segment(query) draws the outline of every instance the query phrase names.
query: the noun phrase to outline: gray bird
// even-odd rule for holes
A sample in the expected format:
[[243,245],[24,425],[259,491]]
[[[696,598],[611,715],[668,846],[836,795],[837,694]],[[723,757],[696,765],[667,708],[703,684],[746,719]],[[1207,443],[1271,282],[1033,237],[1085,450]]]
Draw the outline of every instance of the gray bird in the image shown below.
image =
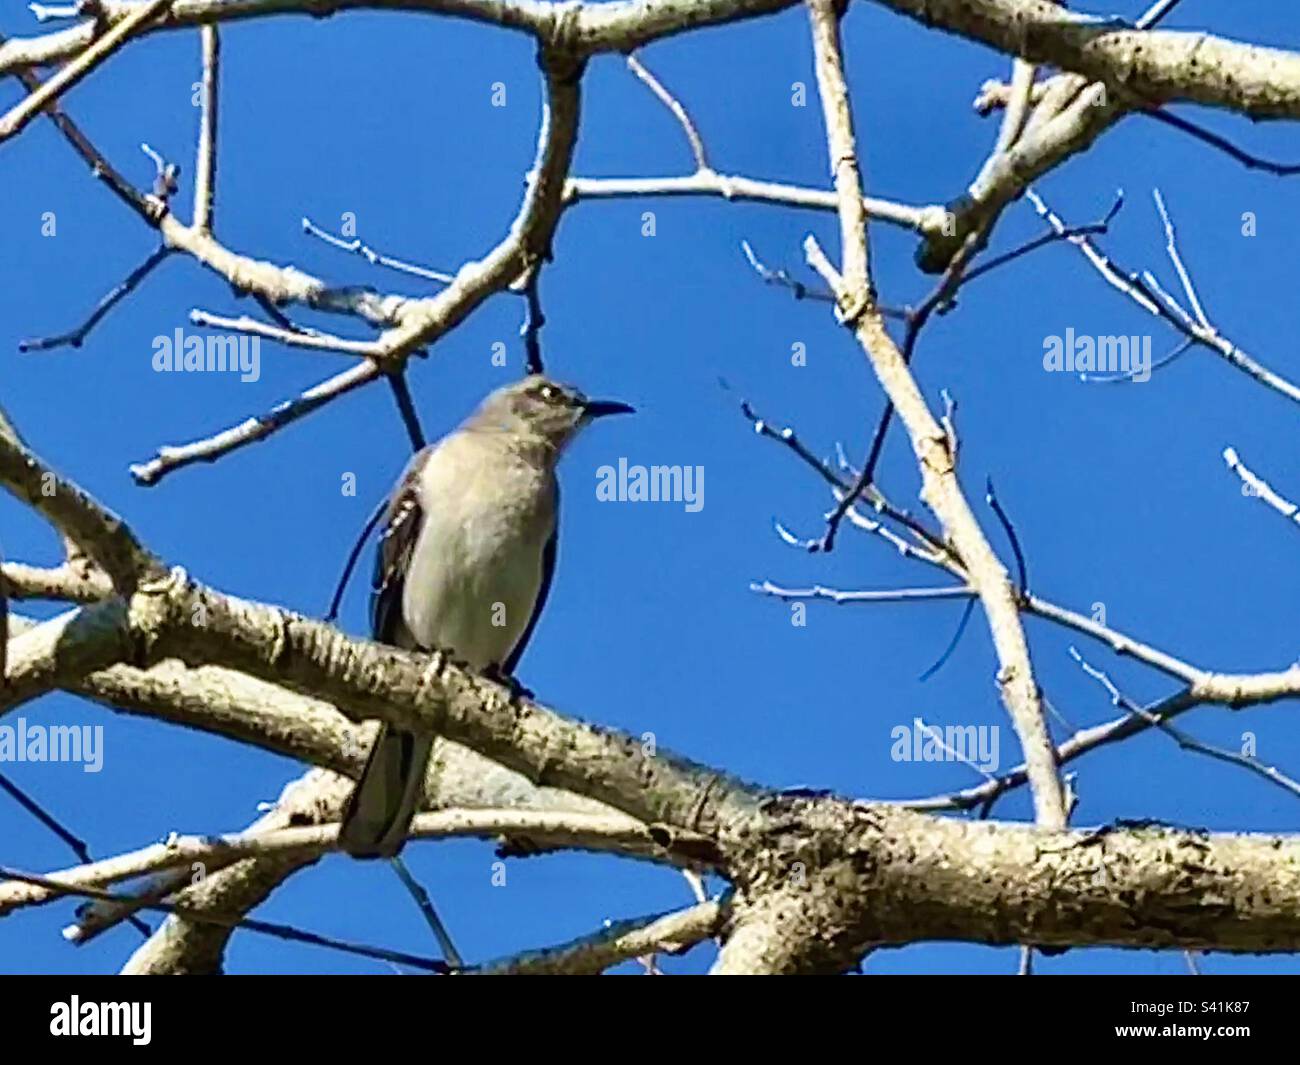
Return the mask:
[[[458,429],[413,456],[390,499],[377,555],[372,604],[372,635],[376,640],[407,649],[444,651],[476,672],[510,680],[548,597],[556,561],[559,498],[555,467],[566,445],[593,419],[634,410],[621,402],[588,399],[575,389],[535,374],[494,391]],[[344,812],[339,845],[354,857],[392,857],[400,851],[420,802],[433,736],[382,725]]]

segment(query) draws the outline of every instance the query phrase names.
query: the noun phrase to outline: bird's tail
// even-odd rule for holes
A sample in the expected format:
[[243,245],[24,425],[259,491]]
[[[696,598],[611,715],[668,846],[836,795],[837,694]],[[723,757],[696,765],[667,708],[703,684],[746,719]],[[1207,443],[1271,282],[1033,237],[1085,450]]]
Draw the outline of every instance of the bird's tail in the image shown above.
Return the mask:
[[381,724],[362,774],[345,807],[339,838],[340,847],[350,855],[360,858],[393,857],[402,849],[412,820],[424,794],[424,781],[433,739],[432,735],[409,732]]

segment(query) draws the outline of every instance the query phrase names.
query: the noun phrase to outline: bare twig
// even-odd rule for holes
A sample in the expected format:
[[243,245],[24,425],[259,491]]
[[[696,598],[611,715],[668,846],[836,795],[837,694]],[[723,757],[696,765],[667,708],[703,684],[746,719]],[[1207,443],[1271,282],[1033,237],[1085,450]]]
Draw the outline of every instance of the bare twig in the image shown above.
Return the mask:
[[1226,138],[1163,108],[1142,108],[1139,113],[1187,134],[1229,156],[1249,169],[1259,170],[1278,176],[1293,176],[1300,173],[1300,164],[1281,163],[1252,154],[1234,144]]
[[384,358],[385,352],[381,345],[373,341],[355,341],[314,331],[310,333],[266,324],[248,316],[230,317],[216,315],[200,309],[193,309],[189,316],[191,323],[199,327],[239,332],[274,341],[292,347],[372,358]]
[[252,417],[215,435],[182,445],[160,447],[155,458],[130,466],[130,473],[137,484],[150,487],[172,472],[198,462],[212,462],[234,450],[266,439],[279,429],[298,420],[327,403],[381,376],[384,371],[374,362],[366,362],[350,368],[314,386],[295,398],[281,402],[264,414]]
[[214,211],[215,180],[217,161],[217,136],[220,53],[220,38],[216,24],[207,24],[201,28],[202,76],[200,87],[200,130],[196,158],[193,225],[200,230],[208,233],[212,228]]
[[1013,524],[997,498],[991,477],[986,479],[986,500],[1002,525],[1012,549],[1017,566],[1019,592],[1022,596],[1027,595],[1029,591],[1026,560]]
[[[119,199],[151,226],[156,226],[165,205],[153,197],[145,195],[130,182],[97,150],[80,129],[60,108],[56,100],[46,106],[45,113],[77,154],[90,168],[93,176],[104,183]],[[39,77],[28,70],[22,70],[15,75],[31,94],[41,89],[43,84]],[[5,39],[0,35],[0,46]]]
[[947,743],[942,730],[936,726],[927,725],[921,717],[914,717],[914,725],[933,740],[940,749],[949,754],[956,760],[970,768],[990,782],[995,782],[996,778],[988,771],[982,768],[977,764],[963,751]]
[[418,452],[425,447],[426,441],[410,391],[404,368],[388,373],[387,375],[402,421],[408,435],[413,452]]
[[538,261],[529,272],[524,287],[526,303],[524,320],[521,326],[520,334],[523,340],[525,355],[525,373],[530,374],[541,374],[545,369],[541,350],[540,333],[546,321],[541,302],[539,288],[542,262]]
[[304,232],[325,242],[338,249],[360,256],[372,264],[426,280],[444,284],[450,284],[456,279],[453,274],[428,268],[398,259],[376,250],[359,238],[347,239],[336,236],[319,227],[308,218],[304,217],[301,224]]
[[703,142],[684,107],[638,59],[634,54],[628,54],[626,61],[629,68],[671,112],[680,124],[689,143],[696,166],[697,173],[710,171]]
[[[1066,238],[1080,250],[1105,280],[1151,315],[1163,319],[1184,337],[1210,350],[1260,383],[1295,402],[1300,403],[1300,387],[1264,366],[1225,337],[1213,326],[1194,317],[1162,290],[1149,272],[1143,277],[1119,267],[1087,236],[1076,235]],[[1059,216],[1052,211],[1034,190],[1028,189],[1026,194],[1042,217],[1059,232],[1068,228]]]
[[38,22],[71,19],[77,18],[88,12],[83,2],[79,2],[60,6],[56,5],[46,5],[34,2],[28,4],[29,9]]
[[[957,576],[963,576],[960,564],[950,546],[913,516],[890,502],[874,485],[858,503],[866,503],[877,512],[905,527],[917,541],[917,545],[910,544],[879,523],[860,515],[854,508],[848,511],[849,520],[863,530],[885,537],[903,556],[914,557],[947,568]],[[825,461],[814,454],[791,427],[781,427],[759,415],[749,403],[741,400],[741,412],[752,424],[755,432],[784,446],[820,475],[831,488],[838,503],[842,502],[849,489],[849,482]],[[818,541],[799,541],[799,546],[806,550],[811,549]],[[778,530],[789,543],[797,539],[789,536],[778,524]],[[854,472],[845,463],[844,467],[849,473]]]
[[388,505],[388,499],[381,499],[368,519],[349,554],[324,620],[330,624],[337,619],[339,607],[351,574],[369,536],[385,513]]
[[[66,844],[83,863],[91,864],[94,860],[86,842],[69,829],[25,792],[5,776],[0,773],[0,787],[5,791],[53,834]],[[132,915],[129,919],[131,924],[143,935],[147,937],[152,934],[152,929],[138,917]],[[4,626],[0,623],[0,638],[4,633]]]
[[1135,23],[1135,29],[1152,29],[1182,1],[1180,0],[1157,0],[1152,5]]
[[1265,481],[1256,475],[1241,462],[1235,448],[1229,447],[1223,451],[1223,457],[1228,467],[1241,479],[1244,493],[1258,498],[1295,525],[1300,525],[1300,507],[1280,495]]
[[1178,275],[1185,293],[1199,323],[1206,328],[1210,328],[1209,323],[1178,249],[1175,228],[1159,189],[1153,189],[1153,198],[1163,224],[1166,240],[1166,251]]
[[1078,377],[1083,382],[1099,384],[1119,384],[1143,381],[1161,369],[1173,363],[1194,346],[1194,340],[1185,337],[1167,354],[1152,361],[1149,367],[1138,365],[1126,371],[1120,370],[1113,373],[1093,373],[1085,371],[1079,372]]
[[65,346],[80,347],[90,332],[118,303],[133,292],[155,267],[171,254],[172,249],[161,245],[138,266],[100,300],[85,321],[71,331],[47,337],[21,341],[18,346],[19,352],[43,351]]
[[[201,862],[211,871],[253,857],[308,855],[328,852],[337,846],[338,824],[330,822],[215,837],[178,836],[141,849],[51,874],[52,886],[15,878],[15,883],[0,882],[0,914],[50,901],[59,894],[59,887],[103,886]],[[626,843],[654,843],[648,827],[634,818],[618,813],[584,813],[572,810],[501,809],[448,809],[418,814],[411,828],[411,838],[468,838],[495,839],[504,835],[523,835],[557,847],[617,851]]]
[[[730,202],[751,202],[822,211],[835,211],[834,191],[808,188],[752,179],[744,176],[704,171],[685,176],[608,178],[572,177],[566,181],[564,195],[565,205],[585,200],[655,197],[704,196],[720,197]],[[919,207],[871,197],[863,197],[864,210],[872,219],[920,233],[938,232],[943,229],[947,214],[943,207],[932,205]]]
[[140,147],[143,153],[147,155],[155,165],[155,178],[152,192],[154,197],[166,206],[179,187],[178,180],[180,172],[180,167],[166,160],[162,154],[154,149],[147,143],[141,143]]
[[7,867],[0,866],[0,878],[45,889],[54,895],[78,897],[129,905],[142,909],[181,916],[188,921],[256,932],[289,941],[301,942],[347,953],[410,966],[436,973],[444,973],[450,971],[445,962],[407,953],[357,944],[280,924],[247,917],[233,918],[195,908],[179,906],[161,901],[144,902],[130,896],[124,896],[86,885],[72,886],[50,878]]
[[456,948],[444,923],[438,914],[429,893],[412,874],[399,855],[389,859],[391,866],[408,892],[412,896],[438,942],[444,958],[452,968],[463,968],[464,962],[462,957]]
[[1006,100],[1002,123],[994,151],[998,153],[1005,153],[1015,144],[1024,128],[1030,111],[1037,69],[1035,64],[1016,58],[1013,62],[1012,76]]
[[922,682],[927,681],[932,677],[945,665],[957,648],[974,612],[977,600],[972,596],[966,604],[956,627],[948,643],[933,664],[919,675],[918,680]]
[[1137,716],[1175,740],[1180,748],[1203,754],[1214,759],[1244,768],[1300,798],[1300,784],[1273,767],[1266,765],[1252,756],[1236,753],[1200,740],[1170,724],[1159,715],[1153,714],[1122,693],[1105,672],[1089,664],[1074,648],[1069,648],[1070,654],[1085,672],[1104,687],[1110,695],[1112,704]]
[[819,585],[803,588],[780,587],[767,580],[749,585],[752,591],[784,599],[822,599],[836,604],[890,602],[944,599],[969,599],[974,593],[969,587],[943,588],[920,588],[843,591]]
[[867,227],[867,215],[862,202],[863,178],[857,161],[860,149],[855,140],[850,96],[844,72],[840,26],[841,12],[831,0],[809,0],[809,11],[814,50],[815,70],[826,130],[827,146],[840,224],[842,289],[837,291],[839,315],[844,322],[852,322],[876,302],[870,268],[870,248]]
[[741,247],[747,262],[766,284],[775,285],[789,289],[796,300],[810,299],[816,301],[834,303],[836,299],[835,295],[825,288],[811,288],[793,277],[784,269],[772,269],[765,265],[757,256],[748,240],[741,240]]
[[501,974],[592,975],[600,973],[621,962],[658,953],[681,953],[694,944],[717,934],[727,911],[726,902],[704,900],[689,908],[673,913],[630,921],[608,922],[600,932],[558,946],[504,958],[468,970],[469,974]]

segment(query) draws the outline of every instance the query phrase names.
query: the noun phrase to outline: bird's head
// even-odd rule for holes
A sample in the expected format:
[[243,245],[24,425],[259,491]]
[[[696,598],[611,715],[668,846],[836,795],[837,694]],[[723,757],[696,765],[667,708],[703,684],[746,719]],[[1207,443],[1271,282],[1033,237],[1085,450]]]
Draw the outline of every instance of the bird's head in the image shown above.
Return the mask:
[[558,451],[592,420],[609,415],[634,412],[634,408],[618,401],[589,399],[577,389],[554,381],[536,373],[496,390],[482,403],[477,420],[542,441]]

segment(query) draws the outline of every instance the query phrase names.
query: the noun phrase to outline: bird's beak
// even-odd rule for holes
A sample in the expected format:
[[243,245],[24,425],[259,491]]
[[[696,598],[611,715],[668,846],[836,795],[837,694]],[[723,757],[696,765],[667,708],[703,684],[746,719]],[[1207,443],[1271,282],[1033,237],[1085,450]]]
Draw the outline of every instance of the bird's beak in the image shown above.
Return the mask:
[[583,411],[585,416],[590,419],[594,419],[610,415],[635,413],[635,408],[622,402],[611,400],[588,400],[584,405]]

